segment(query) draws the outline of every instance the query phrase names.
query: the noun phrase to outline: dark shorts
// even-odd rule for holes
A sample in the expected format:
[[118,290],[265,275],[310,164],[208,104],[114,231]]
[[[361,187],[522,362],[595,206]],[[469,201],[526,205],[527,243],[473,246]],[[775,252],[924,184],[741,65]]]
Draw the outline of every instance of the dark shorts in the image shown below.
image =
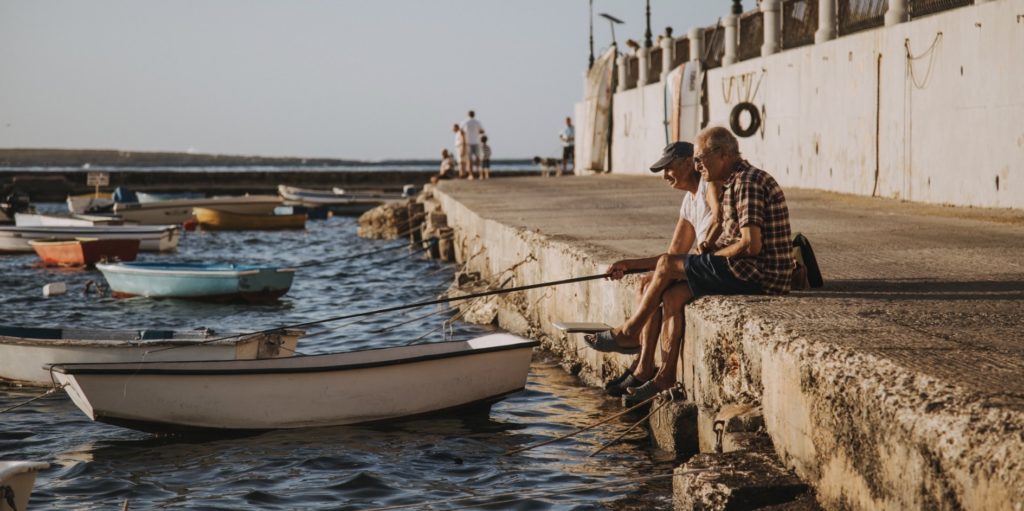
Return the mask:
[[724,295],[765,294],[759,284],[738,279],[729,269],[726,258],[708,253],[698,255],[690,254],[685,256],[685,268],[687,276],[687,281],[694,298],[710,295]]
[[481,163],[481,167],[486,168],[490,168],[490,159],[483,159]]
[[563,146],[563,161],[568,162],[573,161],[574,157],[574,146]]

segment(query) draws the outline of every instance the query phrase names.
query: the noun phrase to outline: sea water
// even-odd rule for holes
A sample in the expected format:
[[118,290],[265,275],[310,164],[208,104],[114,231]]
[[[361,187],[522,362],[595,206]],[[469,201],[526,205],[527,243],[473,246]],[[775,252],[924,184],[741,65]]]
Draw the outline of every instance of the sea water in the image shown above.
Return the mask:
[[[671,508],[671,462],[652,450],[642,427],[597,456],[588,456],[640,417],[625,417],[566,440],[509,456],[504,452],[569,433],[621,411],[621,406],[598,389],[586,387],[539,351],[531,366],[526,389],[486,408],[380,424],[276,431],[244,437],[158,436],[91,421],[61,392],[0,415],[0,459],[46,461],[52,466],[39,474],[31,502],[31,509],[119,510],[127,500],[129,509],[368,509],[404,505],[409,508],[456,509],[658,509]],[[222,304],[141,298],[119,299],[83,292],[90,282],[105,283],[98,271],[38,268],[35,254],[0,256],[2,323],[16,326],[244,330],[272,328],[433,299],[449,286],[455,268],[394,247],[396,242],[358,238],[353,217],[338,217],[308,222],[305,231],[186,232],[175,253],[140,253],[140,262],[225,262],[299,266],[291,290],[278,303],[267,305]],[[313,354],[468,338],[489,332],[486,327],[450,321],[455,311],[437,307],[371,316],[359,323],[330,322],[311,328],[299,343],[299,352]],[[43,389],[0,387],[0,410],[39,396]],[[65,295],[43,297],[44,284],[62,282],[69,288]],[[57,211],[62,205],[48,204],[40,209]],[[377,250],[381,252],[356,258],[345,257]]]

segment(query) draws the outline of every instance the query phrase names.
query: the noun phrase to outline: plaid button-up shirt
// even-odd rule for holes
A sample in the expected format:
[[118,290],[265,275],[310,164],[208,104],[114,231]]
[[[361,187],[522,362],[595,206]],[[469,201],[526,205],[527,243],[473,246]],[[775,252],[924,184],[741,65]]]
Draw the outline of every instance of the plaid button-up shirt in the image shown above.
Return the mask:
[[722,204],[722,234],[717,242],[718,248],[723,248],[741,240],[740,228],[749,225],[759,226],[761,230],[762,248],[757,257],[731,257],[726,260],[732,272],[739,280],[758,283],[767,294],[783,294],[790,290],[794,261],[792,255],[792,240],[787,203],[782,190],[771,175],[750,165],[747,161],[742,160],[734,166],[732,175],[725,181]]

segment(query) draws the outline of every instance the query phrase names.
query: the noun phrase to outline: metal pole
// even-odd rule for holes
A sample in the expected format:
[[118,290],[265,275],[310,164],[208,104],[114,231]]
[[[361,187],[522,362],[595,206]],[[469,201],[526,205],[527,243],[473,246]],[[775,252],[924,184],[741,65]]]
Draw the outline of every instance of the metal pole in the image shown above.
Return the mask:
[[652,39],[652,34],[650,26],[650,0],[646,0],[646,24],[645,39],[644,48],[650,48],[653,46]]
[[593,15],[592,10],[593,0],[589,0],[589,60],[588,69],[592,68],[595,60],[594,55],[594,49],[593,26]]

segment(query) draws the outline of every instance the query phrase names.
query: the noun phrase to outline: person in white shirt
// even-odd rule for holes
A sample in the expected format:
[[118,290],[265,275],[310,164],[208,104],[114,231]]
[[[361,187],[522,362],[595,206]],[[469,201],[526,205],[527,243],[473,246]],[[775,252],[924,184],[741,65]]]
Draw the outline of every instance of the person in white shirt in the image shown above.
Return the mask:
[[566,173],[569,160],[573,162],[573,170],[575,170],[574,151],[574,129],[571,117],[565,117],[566,127],[560,132],[559,137],[563,145],[563,152],[561,169],[561,173]]
[[[683,279],[669,286],[661,296],[661,307],[640,330],[636,347],[621,345],[616,337],[629,337],[622,333],[615,337],[610,331],[587,337],[588,344],[601,351],[614,351],[622,353],[640,353],[628,370],[606,385],[607,392],[614,396],[623,396],[623,404],[631,407],[674,385],[684,330],[684,306],[691,296],[687,282]],[[662,158],[649,168],[653,172],[664,172],[663,177],[673,188],[685,191],[678,219],[667,254],[699,253],[699,244],[711,228],[713,217],[708,202],[707,182],[702,179],[693,162],[693,145],[687,142],[675,142],[665,148]],[[654,270],[661,255],[646,258],[619,260],[607,269],[608,278],[619,280],[627,270]],[[642,298],[652,274],[648,273],[641,282],[637,300]],[[654,353],[660,346],[662,365],[656,367]]]
[[459,124],[454,124],[453,127],[455,151],[457,157],[459,168],[459,178],[464,178],[469,177],[471,180],[473,176],[469,166],[468,147],[466,134]]
[[468,150],[470,169],[470,175],[478,175],[479,171],[481,155],[480,138],[484,131],[482,125],[475,117],[475,112],[471,109],[468,113],[468,117],[462,124],[462,129],[465,134]]

